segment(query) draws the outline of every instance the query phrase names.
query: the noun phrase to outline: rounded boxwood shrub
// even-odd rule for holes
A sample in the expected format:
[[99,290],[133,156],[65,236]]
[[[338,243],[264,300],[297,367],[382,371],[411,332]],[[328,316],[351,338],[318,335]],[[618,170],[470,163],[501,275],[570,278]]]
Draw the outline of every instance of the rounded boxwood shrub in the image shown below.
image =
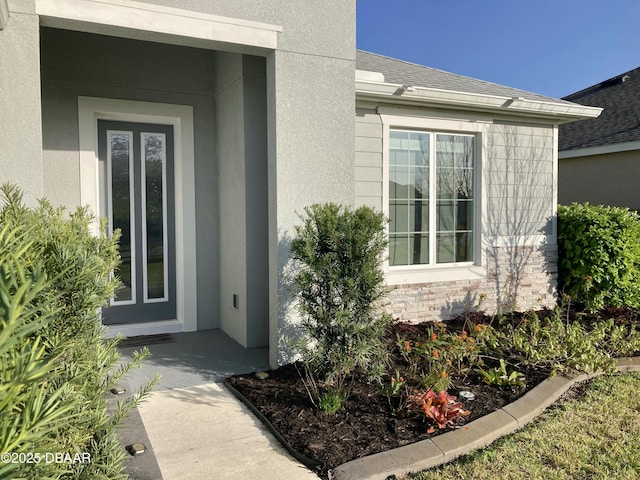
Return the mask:
[[606,306],[621,306],[640,307],[640,218],[637,213],[625,208],[572,203],[570,206],[558,206],[559,287],[562,292],[570,296],[571,300],[593,311]]

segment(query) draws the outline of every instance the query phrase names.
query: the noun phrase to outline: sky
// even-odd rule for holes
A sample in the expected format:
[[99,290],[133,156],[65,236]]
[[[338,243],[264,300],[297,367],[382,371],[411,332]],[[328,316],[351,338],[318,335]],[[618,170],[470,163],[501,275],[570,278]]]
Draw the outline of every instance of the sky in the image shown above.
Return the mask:
[[357,48],[448,71],[553,97],[560,98],[640,66],[640,0],[362,0],[357,0]]

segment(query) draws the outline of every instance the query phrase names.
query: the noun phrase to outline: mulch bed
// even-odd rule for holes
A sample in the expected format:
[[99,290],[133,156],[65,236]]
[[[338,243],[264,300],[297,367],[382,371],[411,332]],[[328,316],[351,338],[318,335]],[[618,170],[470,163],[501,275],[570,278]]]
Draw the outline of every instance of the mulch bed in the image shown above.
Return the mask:
[[[430,425],[420,416],[406,409],[395,410],[381,391],[380,384],[358,381],[345,408],[332,415],[326,414],[314,408],[302,381],[298,369],[302,372],[302,366],[287,365],[269,372],[268,378],[260,379],[254,374],[241,375],[230,377],[228,383],[250,401],[255,408],[263,415],[294,450],[319,463],[314,469],[323,478],[328,478],[329,470],[350,460],[388,450],[429,438],[445,432],[450,429],[436,430],[432,433],[427,433]],[[456,397],[462,389],[472,391],[476,398],[463,404],[472,413],[464,419],[467,424],[512,402],[548,377],[549,372],[537,370],[520,370],[526,376],[526,386],[514,389],[503,389],[484,384],[476,373],[471,372],[463,378],[452,377],[452,387],[447,391]],[[418,341],[425,336],[425,330],[431,323],[408,326],[402,323],[393,323],[386,338],[390,351],[395,352],[396,334],[401,331],[401,337],[410,341]],[[400,355],[392,355],[389,372],[406,372],[407,365]],[[463,322],[449,321],[446,326],[450,331],[462,330]],[[477,318],[479,324],[483,318]]]

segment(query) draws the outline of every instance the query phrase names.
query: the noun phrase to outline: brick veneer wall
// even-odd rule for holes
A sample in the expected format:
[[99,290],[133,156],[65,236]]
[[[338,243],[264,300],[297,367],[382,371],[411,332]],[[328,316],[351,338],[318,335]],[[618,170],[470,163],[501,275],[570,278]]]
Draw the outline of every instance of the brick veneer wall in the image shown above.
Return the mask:
[[465,311],[483,310],[492,315],[502,306],[522,311],[532,308],[554,307],[557,297],[557,245],[547,245],[537,247],[491,247],[486,250],[486,278],[482,279],[436,282],[390,286],[387,298],[387,310],[396,319],[413,322],[446,320]]

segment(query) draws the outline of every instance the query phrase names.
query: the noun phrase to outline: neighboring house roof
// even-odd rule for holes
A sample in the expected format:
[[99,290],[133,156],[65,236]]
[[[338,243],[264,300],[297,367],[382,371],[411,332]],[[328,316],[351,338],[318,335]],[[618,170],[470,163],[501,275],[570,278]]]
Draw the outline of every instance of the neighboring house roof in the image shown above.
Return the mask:
[[584,105],[604,107],[604,111],[598,118],[581,121],[561,126],[559,132],[559,151],[563,151],[606,146],[640,141],[640,67],[639,67],[567,96],[563,99],[576,103]]
[[[582,106],[571,102],[460,75],[369,52],[358,50],[356,54],[356,92],[360,99],[375,99],[395,103],[445,106],[449,108],[472,109],[488,111],[500,111],[506,114],[525,114],[551,118],[559,123],[579,119],[596,117],[600,113],[600,109]],[[365,75],[377,71],[381,78]]]

